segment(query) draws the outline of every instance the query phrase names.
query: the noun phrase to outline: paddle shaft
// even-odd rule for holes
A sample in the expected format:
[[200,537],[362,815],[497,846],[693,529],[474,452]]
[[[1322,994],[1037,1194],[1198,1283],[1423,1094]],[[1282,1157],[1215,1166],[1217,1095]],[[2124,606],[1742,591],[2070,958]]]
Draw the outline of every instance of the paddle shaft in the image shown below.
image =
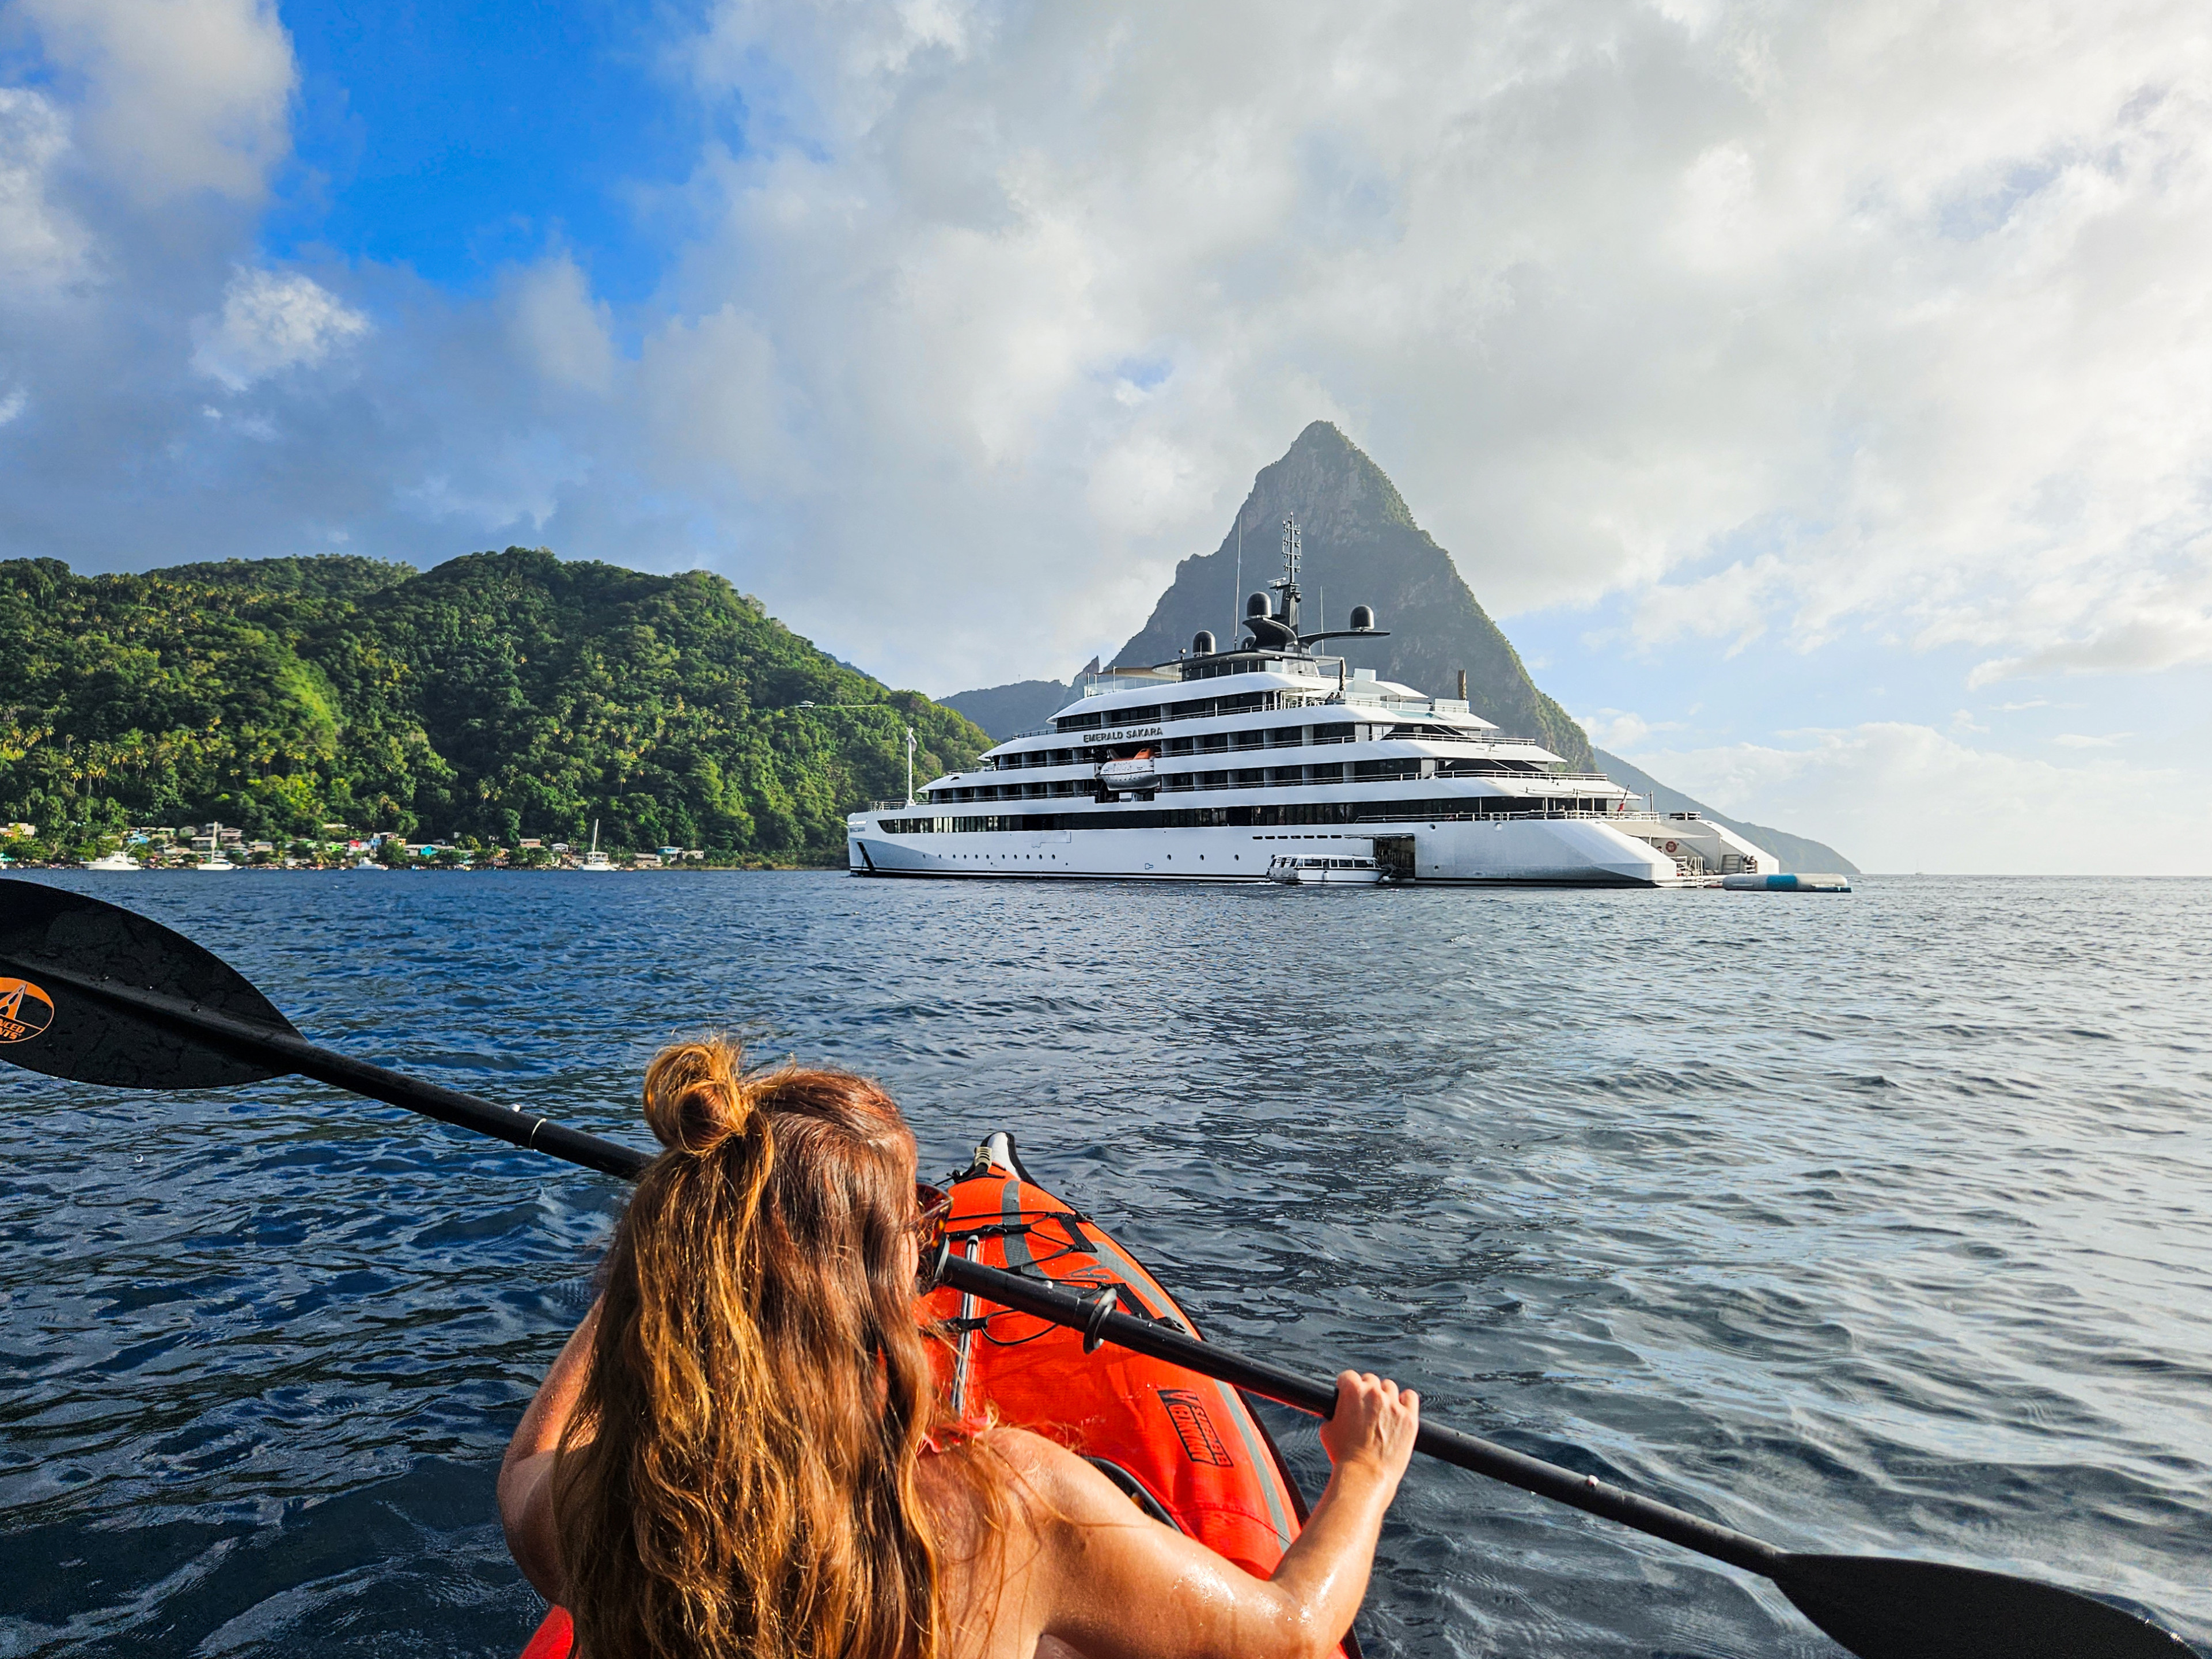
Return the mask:
[[635,1180],[652,1159],[641,1151],[463,1092],[419,1080],[313,1044],[298,1036],[106,978],[78,975],[46,962],[15,961],[0,957],[0,966],[101,1000],[229,1052],[531,1150],[599,1171]]
[[[635,1181],[651,1158],[636,1149],[326,1049],[297,1036],[116,981],[79,975],[46,962],[7,963],[231,1052],[580,1166]],[[1757,1539],[1491,1442],[1434,1424],[1423,1425],[1416,1448],[1429,1455],[1771,1577],[1784,1553]],[[1334,1410],[1335,1387],[1280,1366],[1234,1353],[1157,1323],[1116,1312],[1096,1324],[1096,1334],[1118,1345],[1326,1418]],[[1078,1329],[1093,1328],[1096,1303],[1081,1295],[950,1255],[939,1270],[939,1281],[1006,1307]]]
[[[1096,1298],[945,1252],[937,1264],[938,1281],[991,1302],[1097,1336],[1123,1347],[1326,1418],[1333,1412],[1337,1394],[1334,1382],[1313,1379],[1281,1366],[1239,1355],[1163,1324],[1115,1311],[1099,1317]],[[1425,1421],[1415,1449],[1432,1457],[1584,1510],[1771,1578],[1778,1576],[1787,1554],[1763,1540],[1472,1435]]]
[[[115,981],[79,975],[49,963],[16,963],[0,961],[238,1054],[586,1168],[635,1181],[651,1158],[636,1149],[337,1053],[300,1037]],[[1416,1448],[1429,1455],[1662,1538],[1711,1557],[1771,1577],[1783,1552],[1754,1538],[1488,1441],[1433,1424],[1424,1424]],[[1097,1323],[1095,1333],[1121,1346],[1323,1417],[1334,1411],[1335,1385],[1217,1347],[1162,1325],[1116,1312]],[[949,1254],[938,1272],[940,1281],[992,1302],[1077,1329],[1090,1328],[1097,1310],[1092,1299]]]

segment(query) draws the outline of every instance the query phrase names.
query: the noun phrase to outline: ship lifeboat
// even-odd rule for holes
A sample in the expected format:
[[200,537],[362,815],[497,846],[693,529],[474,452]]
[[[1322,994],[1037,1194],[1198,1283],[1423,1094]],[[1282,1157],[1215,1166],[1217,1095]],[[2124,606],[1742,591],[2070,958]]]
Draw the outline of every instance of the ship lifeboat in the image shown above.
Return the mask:
[[1133,793],[1154,789],[1158,783],[1152,750],[1146,747],[1129,757],[1103,763],[1099,769],[1099,780],[1103,788],[1115,793]]
[[1266,879],[1283,885],[1379,885],[1383,878],[1377,860],[1372,857],[1334,855],[1284,854],[1273,858],[1266,872]]

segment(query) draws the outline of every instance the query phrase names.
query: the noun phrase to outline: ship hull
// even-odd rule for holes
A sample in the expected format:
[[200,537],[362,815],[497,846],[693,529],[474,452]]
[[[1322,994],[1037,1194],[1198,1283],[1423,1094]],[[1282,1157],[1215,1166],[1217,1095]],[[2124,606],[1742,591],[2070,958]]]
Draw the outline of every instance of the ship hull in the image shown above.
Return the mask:
[[1592,819],[1504,818],[1366,824],[1333,829],[1214,827],[1182,829],[995,830],[948,833],[887,831],[873,813],[848,826],[848,867],[856,875],[956,878],[1112,879],[1197,882],[1263,882],[1273,858],[1284,854],[1365,855],[1373,842],[1395,838],[1411,841],[1411,865],[1400,877],[1419,884],[1609,886],[1652,887],[1680,884],[1676,866],[1634,837]]

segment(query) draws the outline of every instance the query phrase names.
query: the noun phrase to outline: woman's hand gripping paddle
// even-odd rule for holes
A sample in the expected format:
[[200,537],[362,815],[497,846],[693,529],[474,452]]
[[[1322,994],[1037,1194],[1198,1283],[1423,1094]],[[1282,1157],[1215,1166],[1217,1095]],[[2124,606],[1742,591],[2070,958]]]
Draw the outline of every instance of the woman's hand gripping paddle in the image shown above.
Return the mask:
[[[594,1170],[635,1179],[650,1160],[647,1153],[324,1049],[306,1041],[258,991],[221,960],[170,930],[118,907],[39,883],[0,878],[0,1059],[65,1079],[125,1087],[177,1089],[227,1086],[293,1073]],[[1472,1436],[1425,1424],[1419,1450],[1771,1578],[1819,1626],[1862,1659],[2185,1659],[2191,1650],[2177,1638],[2126,1611],[2072,1591],[2003,1574],[1915,1559],[1797,1553]],[[1321,1415],[1334,1407],[1334,1386],[1264,1361],[1252,1360],[1050,1285],[970,1262],[946,1250],[938,1259],[939,1279],[968,1292]]]
[[[1771,1578],[1814,1623],[1862,1659],[2187,1659],[2192,1650],[2179,1638],[2131,1613],[2075,1592],[2004,1574],[1919,1559],[1790,1553],[1747,1534],[1498,1444],[1424,1420],[1415,1445],[1419,1452]],[[1325,1418],[1334,1405],[1335,1383],[1237,1354],[1166,1325],[1114,1310],[1099,1298],[965,1259],[942,1243],[933,1267],[935,1280],[988,1302],[1085,1333],[1086,1344],[1107,1341]]]

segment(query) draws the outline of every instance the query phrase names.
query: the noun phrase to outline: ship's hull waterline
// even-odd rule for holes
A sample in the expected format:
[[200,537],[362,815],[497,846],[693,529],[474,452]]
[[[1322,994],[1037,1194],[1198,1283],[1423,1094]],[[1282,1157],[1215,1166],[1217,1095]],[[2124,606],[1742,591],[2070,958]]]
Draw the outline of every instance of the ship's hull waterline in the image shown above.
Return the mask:
[[1262,882],[1273,857],[1287,853],[1368,856],[1375,842],[1404,837],[1412,842],[1411,866],[1400,878],[1420,884],[1653,887],[1680,884],[1677,866],[1632,836],[1594,819],[1496,818],[1307,830],[1227,828],[891,833],[876,828],[878,814],[848,830],[848,866],[855,875]]

